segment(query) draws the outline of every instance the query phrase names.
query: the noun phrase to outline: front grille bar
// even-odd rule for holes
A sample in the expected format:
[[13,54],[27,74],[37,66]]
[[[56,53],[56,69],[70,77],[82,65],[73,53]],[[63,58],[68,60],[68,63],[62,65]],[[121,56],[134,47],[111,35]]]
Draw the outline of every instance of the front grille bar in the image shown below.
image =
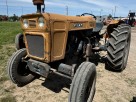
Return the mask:
[[29,27],[34,28],[36,27],[36,21],[34,20],[29,20]]
[[43,36],[39,35],[36,35],[26,34],[26,38],[28,47],[28,50],[30,55],[35,57],[44,58],[44,40]]

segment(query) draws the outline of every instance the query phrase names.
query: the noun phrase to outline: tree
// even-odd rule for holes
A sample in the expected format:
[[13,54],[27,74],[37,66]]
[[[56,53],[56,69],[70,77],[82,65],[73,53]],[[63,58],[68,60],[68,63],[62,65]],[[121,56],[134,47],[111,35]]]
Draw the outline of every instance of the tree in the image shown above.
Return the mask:
[[112,15],[110,13],[108,16],[108,19],[111,19],[112,17]]
[[10,21],[18,21],[19,19],[18,15],[17,17],[16,14],[12,14],[14,15],[8,18],[10,18]]

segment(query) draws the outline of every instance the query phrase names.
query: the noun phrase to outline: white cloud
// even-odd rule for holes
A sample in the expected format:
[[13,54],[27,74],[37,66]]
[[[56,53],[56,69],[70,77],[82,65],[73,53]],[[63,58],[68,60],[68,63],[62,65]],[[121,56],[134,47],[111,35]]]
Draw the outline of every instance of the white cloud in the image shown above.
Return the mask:
[[[53,2],[45,1],[46,6],[47,5],[51,5],[54,6],[52,5],[57,6],[62,6],[63,8],[64,5],[60,3]],[[18,0],[24,2],[32,3],[32,0]]]
[[81,0],[84,2],[92,4],[103,7],[104,8],[114,8],[116,6],[120,6],[120,5],[110,2],[106,0]]
[[[58,13],[65,14],[66,6],[68,6],[69,10],[69,14],[72,15],[80,14],[86,12],[90,13],[93,12],[93,14],[98,15],[100,15],[101,8],[102,10],[103,8],[102,13],[103,14],[109,14],[111,13],[112,15],[112,9],[114,13],[114,9],[116,5],[117,7],[116,15],[127,15],[129,10],[129,9],[133,9],[135,7],[134,3],[132,4],[131,2],[131,6],[127,6],[129,5],[129,0],[127,3],[122,1],[112,0],[45,0],[46,10],[51,12],[54,11],[52,12]],[[25,9],[29,8],[30,10],[28,11],[34,11],[35,9],[35,7],[33,5],[32,0],[8,0],[8,3],[9,7],[12,6],[18,6],[18,8],[10,7],[14,9],[14,12],[16,8],[17,9],[22,10],[19,8],[23,7],[24,9],[24,13],[26,11],[27,14],[27,10],[25,10]],[[5,5],[5,4],[4,0],[3,1],[1,5]],[[10,11],[12,11],[11,9]]]
[[[116,7],[116,16],[121,16],[119,15],[127,16],[129,10],[127,10],[131,7],[128,8],[124,7],[123,1],[116,2],[112,0],[80,0],[91,5],[96,5],[96,9],[103,9],[103,12],[107,12],[107,10],[110,14],[113,9],[113,14],[115,11],[115,5]],[[123,2],[122,4],[121,2],[122,2]],[[126,5],[128,5],[127,3]]]

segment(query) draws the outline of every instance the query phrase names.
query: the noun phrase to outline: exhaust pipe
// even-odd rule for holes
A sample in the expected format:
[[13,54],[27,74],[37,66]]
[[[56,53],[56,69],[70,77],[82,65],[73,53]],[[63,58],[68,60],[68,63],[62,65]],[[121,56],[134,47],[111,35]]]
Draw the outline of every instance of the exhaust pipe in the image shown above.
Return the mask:
[[44,5],[44,0],[33,0],[33,4],[37,6],[37,13],[41,13],[41,5]]

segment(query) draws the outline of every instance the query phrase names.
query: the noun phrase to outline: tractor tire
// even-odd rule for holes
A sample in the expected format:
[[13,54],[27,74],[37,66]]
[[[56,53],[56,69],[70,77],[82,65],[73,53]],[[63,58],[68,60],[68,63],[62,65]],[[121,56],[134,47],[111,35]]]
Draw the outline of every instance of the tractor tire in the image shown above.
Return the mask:
[[35,75],[30,72],[27,66],[27,62],[22,61],[22,58],[26,56],[27,52],[26,54],[26,50],[25,48],[23,49],[17,50],[12,56],[9,61],[8,64],[7,68],[8,72],[8,75],[12,82],[16,84],[17,84],[17,86],[21,87],[33,81],[36,77]]
[[93,63],[87,62],[83,62],[79,67],[77,70],[73,79],[72,82],[70,89],[69,102],[92,102],[95,92],[96,76],[96,67]]
[[107,57],[106,68],[113,71],[117,71],[119,72],[123,71],[126,67],[129,53],[131,38],[131,27],[129,25],[125,24],[122,24],[120,25],[116,28],[114,30],[111,34],[109,40],[109,45],[107,49]]
[[25,48],[24,37],[23,39],[23,34],[20,33],[16,35],[15,40],[15,45],[17,50],[24,48]]

